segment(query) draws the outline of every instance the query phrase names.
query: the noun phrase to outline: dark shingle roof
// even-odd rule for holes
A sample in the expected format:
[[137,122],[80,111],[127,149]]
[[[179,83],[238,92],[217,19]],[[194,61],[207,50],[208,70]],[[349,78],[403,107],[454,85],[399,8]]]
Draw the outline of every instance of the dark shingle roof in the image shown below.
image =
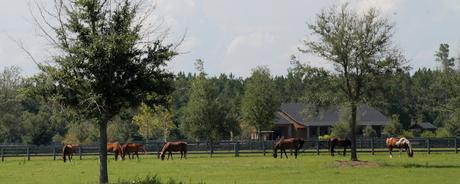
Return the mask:
[[436,129],[438,128],[434,125],[428,122],[421,122],[423,123],[418,123],[412,126],[413,127],[418,126],[424,129]]
[[[306,126],[330,126],[338,122],[340,118],[340,112],[338,107],[334,106],[325,109],[321,109],[318,116],[307,122],[306,122],[302,113],[304,110],[304,105],[300,103],[283,103],[281,106],[280,111],[284,112],[290,116],[294,120]],[[358,107],[358,120],[357,125],[386,125],[389,121],[389,119],[377,110],[364,104]],[[284,118],[277,113],[278,120],[274,124],[285,124],[290,122]]]

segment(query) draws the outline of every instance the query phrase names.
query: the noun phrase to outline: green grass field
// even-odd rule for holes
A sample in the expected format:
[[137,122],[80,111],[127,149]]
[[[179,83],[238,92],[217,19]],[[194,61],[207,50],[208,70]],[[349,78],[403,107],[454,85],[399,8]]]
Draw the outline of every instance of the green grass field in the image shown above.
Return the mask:
[[[399,158],[397,152],[392,160],[385,153],[380,153],[374,156],[367,154],[358,154],[361,160],[369,161],[369,165],[361,167],[339,166],[337,160],[348,160],[349,156],[345,157],[339,156],[332,157],[325,155],[318,156],[309,153],[303,154],[297,159],[275,159],[268,155],[264,157],[260,155],[243,155],[237,158],[227,155],[220,155],[210,158],[206,155],[190,155],[186,161],[177,159],[166,161],[158,160],[151,155],[143,157],[139,160],[109,161],[109,174],[111,182],[115,182],[121,179],[128,179],[150,175],[157,175],[164,180],[170,178],[187,183],[197,183],[201,181],[208,183],[301,183],[318,184],[325,183],[329,184],[340,183],[367,184],[371,183],[378,184],[410,183],[423,184],[441,183],[446,184],[460,184],[460,154],[447,153],[443,154],[436,154],[416,153],[415,157],[410,159],[404,154]],[[23,158],[9,158],[4,162],[0,164],[0,183],[4,184],[15,183],[45,184],[56,183],[98,183],[98,162],[97,157],[85,157],[83,161],[75,159],[72,163],[64,163],[60,160],[53,161],[51,157],[32,157],[32,161],[27,161]]]

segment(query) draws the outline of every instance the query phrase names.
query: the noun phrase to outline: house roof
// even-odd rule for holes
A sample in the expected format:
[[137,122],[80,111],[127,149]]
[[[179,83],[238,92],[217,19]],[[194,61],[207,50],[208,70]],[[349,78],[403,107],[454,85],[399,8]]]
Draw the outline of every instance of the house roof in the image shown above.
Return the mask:
[[[274,123],[279,125],[284,124],[288,124],[293,122],[306,126],[330,126],[338,122],[340,118],[340,111],[338,107],[332,106],[327,108],[321,109],[317,116],[306,122],[303,113],[305,105],[301,103],[282,103],[280,110],[281,114],[277,113],[278,120]],[[357,112],[357,125],[385,125],[389,123],[389,118],[385,116],[380,112],[374,108],[364,104],[358,107]],[[282,114],[286,114],[290,118],[285,118]]]
[[428,122],[420,122],[422,123],[417,123],[413,125],[412,124],[412,128],[415,128],[417,126],[421,127],[423,129],[436,129],[438,128],[434,125]]

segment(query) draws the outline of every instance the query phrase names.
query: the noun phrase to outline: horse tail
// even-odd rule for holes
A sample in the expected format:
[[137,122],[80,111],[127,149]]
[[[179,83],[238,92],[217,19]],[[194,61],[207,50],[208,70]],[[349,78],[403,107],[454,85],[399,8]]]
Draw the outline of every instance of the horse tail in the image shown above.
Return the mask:
[[147,155],[147,150],[146,152],[145,146],[142,146],[142,147],[144,151],[144,155]]
[[63,151],[63,161],[66,162],[66,146],[67,148],[66,144],[63,148],[62,153]]

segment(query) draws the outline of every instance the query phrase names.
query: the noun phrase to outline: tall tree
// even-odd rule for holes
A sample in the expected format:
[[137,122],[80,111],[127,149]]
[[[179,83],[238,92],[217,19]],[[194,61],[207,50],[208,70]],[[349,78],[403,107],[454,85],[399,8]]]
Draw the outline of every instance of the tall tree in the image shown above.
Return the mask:
[[72,0],[66,1],[58,0],[56,5],[57,9],[56,16],[58,25],[54,26],[45,19],[41,27],[44,31],[43,25],[50,25],[55,34],[44,32],[47,37],[62,54],[53,57],[53,65],[39,65],[40,70],[50,77],[54,84],[53,93],[61,103],[73,108],[90,119],[95,119],[98,124],[100,137],[99,142],[99,162],[100,166],[99,183],[104,184],[108,183],[107,164],[107,123],[125,107],[136,107],[142,102],[151,105],[165,103],[165,98],[171,91],[171,84],[172,74],[163,69],[167,62],[176,55],[173,45],[164,45],[162,40],[151,40],[151,31],[144,27],[145,17],[138,17],[141,3],[134,4],[127,0],[108,1],[104,0]]
[[225,130],[226,114],[228,113],[219,99],[218,100],[219,92],[217,86],[210,80],[206,78],[206,74],[204,72],[203,62],[197,59],[196,66],[200,73],[192,82],[189,95],[189,100],[187,104],[184,108],[181,120],[182,120],[181,128],[192,138],[206,140],[210,142],[211,150],[211,157],[213,152],[213,143],[224,136],[227,131]]
[[435,52],[436,61],[440,62],[442,67],[442,71],[447,72],[452,71],[454,67],[455,63],[455,58],[453,57],[449,57],[449,45],[444,43],[442,44],[440,44],[439,50]]
[[3,71],[0,72],[0,130],[0,142],[21,142],[22,140],[21,135],[23,135],[22,126],[20,123],[21,121],[21,114],[22,108],[20,100],[17,99],[18,94],[18,90],[23,86],[23,79],[20,74],[20,68],[13,66],[11,67],[5,67]]
[[312,32],[312,36],[304,41],[306,48],[300,50],[304,52],[317,54],[334,65],[335,73],[331,74],[336,76],[338,80],[338,89],[334,89],[344,97],[342,102],[350,106],[350,112],[351,116],[350,121],[352,148],[351,160],[358,160],[356,152],[356,130],[357,108],[358,104],[371,100],[380,86],[380,81],[385,79],[385,76],[390,75],[401,69],[404,60],[398,50],[393,47],[391,42],[393,27],[387,20],[379,15],[375,9],[371,9],[361,15],[356,13],[345,4],[340,7],[333,7],[323,10],[318,14],[314,23],[307,25]]
[[242,116],[243,120],[251,126],[256,129],[257,132],[264,130],[270,129],[276,117],[275,114],[278,110],[280,105],[279,97],[275,89],[275,86],[269,70],[268,68],[264,67],[256,67],[252,72],[251,78],[250,76],[245,83],[245,88],[244,95],[242,101]]
[[139,127],[139,131],[144,138],[148,140],[155,137],[158,138],[162,138],[166,142],[172,129],[176,127],[175,126],[173,120],[172,113],[166,108],[162,106],[156,106],[152,108],[144,104],[142,104],[139,109],[139,113],[135,116],[133,118],[134,123]]

